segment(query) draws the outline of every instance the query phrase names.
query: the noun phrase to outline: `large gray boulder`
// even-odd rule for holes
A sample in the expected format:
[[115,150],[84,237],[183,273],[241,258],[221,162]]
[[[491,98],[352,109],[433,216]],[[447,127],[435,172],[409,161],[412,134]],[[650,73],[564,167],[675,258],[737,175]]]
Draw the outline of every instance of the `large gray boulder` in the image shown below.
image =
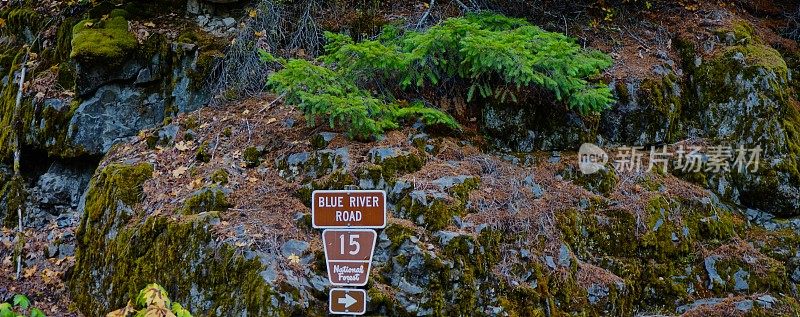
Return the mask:
[[129,87],[122,87],[114,85],[100,87],[93,97],[81,103],[70,121],[68,134],[74,144],[83,148],[86,153],[98,155],[105,153],[116,143],[137,135],[140,130],[156,126],[163,121],[165,114],[165,101],[158,93],[147,94],[140,90]]

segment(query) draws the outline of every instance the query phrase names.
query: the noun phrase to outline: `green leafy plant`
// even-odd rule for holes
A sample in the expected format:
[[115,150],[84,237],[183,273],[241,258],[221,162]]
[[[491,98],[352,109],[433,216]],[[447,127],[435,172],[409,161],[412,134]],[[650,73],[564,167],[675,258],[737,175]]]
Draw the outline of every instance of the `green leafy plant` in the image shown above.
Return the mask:
[[30,300],[24,295],[20,294],[16,294],[12,299],[12,303],[0,303],[0,317],[45,317],[46,315],[39,309],[31,306]]
[[[319,118],[326,118],[331,128],[346,127],[351,138],[366,139],[399,127],[399,120],[419,117],[427,124],[433,125],[438,124],[457,130],[459,126],[452,117],[438,110],[424,107],[420,102],[407,107],[401,107],[400,103],[374,96],[367,90],[360,87],[348,76],[342,73],[345,69],[333,69],[317,65],[309,61],[298,59],[280,61],[285,68],[269,77],[268,85],[280,94],[285,95],[288,102],[295,104],[303,111],[309,123],[314,123]],[[262,51],[265,61],[275,60],[272,56]]]
[[584,49],[572,39],[562,34],[544,31],[522,19],[515,19],[495,14],[479,14],[458,18],[451,18],[424,31],[405,31],[392,27],[386,27],[378,38],[355,43],[348,35],[326,33],[325,53],[315,62],[297,59],[283,60],[262,52],[263,62],[282,64],[283,68],[268,78],[268,86],[276,92],[286,96],[288,102],[297,104],[312,124],[319,118],[327,118],[331,127],[346,127],[352,136],[360,137],[377,134],[397,128],[402,119],[420,119],[425,123],[459,129],[458,123],[450,116],[438,109],[427,107],[421,102],[404,103],[396,100],[395,95],[411,95],[411,99],[423,99],[414,92],[442,89],[446,84],[468,87],[462,97],[471,102],[479,97],[503,103],[518,101],[518,94],[538,88],[550,91],[557,102],[564,102],[569,108],[582,114],[587,114],[604,110],[614,101],[610,89],[595,79],[601,72],[612,64],[611,58],[602,52]]
[[192,317],[191,313],[185,309],[178,303],[170,301],[168,294],[164,288],[157,284],[153,283],[148,285],[143,289],[139,293],[134,300],[128,302],[127,306],[123,308],[107,314],[107,317],[126,317],[130,316],[143,317],[153,316],[168,317]]

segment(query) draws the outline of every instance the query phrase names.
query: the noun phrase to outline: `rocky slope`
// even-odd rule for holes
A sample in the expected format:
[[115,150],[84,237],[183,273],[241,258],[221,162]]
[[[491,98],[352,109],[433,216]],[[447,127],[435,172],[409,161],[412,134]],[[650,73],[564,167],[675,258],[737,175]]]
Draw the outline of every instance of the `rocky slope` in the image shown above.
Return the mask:
[[[52,315],[101,316],[124,305],[146,285],[157,281],[174,299],[198,316],[244,316],[325,315],[328,286],[319,231],[311,228],[309,202],[313,189],[385,189],[390,206],[389,227],[380,231],[368,291],[370,313],[389,315],[557,316],[562,315],[797,315],[800,311],[797,286],[800,282],[800,98],[797,77],[800,61],[797,43],[781,36],[774,24],[791,4],[720,6],[704,2],[692,7],[656,4],[679,19],[644,11],[614,21],[627,31],[617,32],[610,26],[585,27],[586,20],[569,20],[567,32],[613,55],[616,65],[604,75],[618,102],[601,114],[579,116],[543,99],[534,105],[483,104],[466,110],[465,132],[450,136],[418,123],[366,143],[349,140],[342,132],[314,126],[292,105],[268,94],[232,102],[216,102],[242,92],[214,90],[230,80],[217,64],[230,59],[243,38],[253,41],[246,47],[278,48],[297,57],[315,53],[320,43],[292,37],[275,44],[255,20],[273,11],[272,0],[250,4],[213,1],[164,1],[145,8],[138,1],[5,5],[0,12],[5,23],[0,68],[5,75],[0,106],[0,301],[22,291]],[[609,148],[624,146],[659,146],[726,146],[762,149],[760,169],[682,172],[635,172],[613,166],[614,156],[601,173],[581,174],[576,151],[585,141]],[[311,6],[321,29],[362,34],[388,22],[410,23],[430,14],[433,21],[469,10],[455,2],[429,8],[410,4],[359,4],[355,14],[337,3]],[[25,41],[37,44],[24,94],[20,119],[13,116]],[[22,178],[11,177],[14,130],[23,134]],[[514,2],[491,2],[491,8],[522,17],[536,10]],[[442,99],[437,106],[463,117],[464,101]],[[24,239],[14,233],[19,205],[23,206]],[[15,256],[24,254],[22,279],[14,279]],[[562,24],[535,17],[527,17],[559,32]],[[286,11],[306,12],[303,5],[281,4]],[[700,157],[705,163],[714,158],[707,150]],[[269,71],[263,66],[258,74],[262,82]]]

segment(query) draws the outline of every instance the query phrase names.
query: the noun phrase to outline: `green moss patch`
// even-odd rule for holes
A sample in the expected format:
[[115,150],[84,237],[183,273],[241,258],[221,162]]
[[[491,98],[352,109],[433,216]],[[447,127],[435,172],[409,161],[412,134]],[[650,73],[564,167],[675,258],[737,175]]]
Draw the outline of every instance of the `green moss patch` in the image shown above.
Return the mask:
[[232,207],[227,198],[224,190],[215,185],[201,189],[194,193],[190,198],[185,201],[182,211],[185,214],[196,214],[213,211],[224,211],[231,207]]
[[71,43],[72,49],[70,57],[83,62],[106,62],[114,64],[119,62],[137,47],[137,41],[134,35],[128,29],[128,22],[123,16],[113,16],[104,21],[91,20],[91,19],[78,22],[73,28],[73,35]]
[[252,168],[256,167],[261,164],[261,151],[254,147],[248,147],[242,155],[242,158],[246,167]]

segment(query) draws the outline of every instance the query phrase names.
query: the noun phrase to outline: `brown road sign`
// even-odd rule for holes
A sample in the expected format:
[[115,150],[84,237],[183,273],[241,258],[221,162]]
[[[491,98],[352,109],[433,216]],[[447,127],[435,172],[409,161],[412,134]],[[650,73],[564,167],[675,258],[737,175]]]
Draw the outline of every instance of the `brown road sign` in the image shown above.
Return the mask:
[[376,231],[367,229],[326,229],[323,233],[323,241],[329,279],[330,283],[337,286],[362,286],[367,284],[368,279],[371,267],[371,262],[377,236]]
[[384,228],[386,225],[386,195],[384,191],[378,190],[317,190],[312,193],[312,223],[314,228]]
[[329,312],[332,314],[339,314],[362,315],[365,313],[367,300],[365,291],[361,289],[352,289],[332,288],[329,293]]

